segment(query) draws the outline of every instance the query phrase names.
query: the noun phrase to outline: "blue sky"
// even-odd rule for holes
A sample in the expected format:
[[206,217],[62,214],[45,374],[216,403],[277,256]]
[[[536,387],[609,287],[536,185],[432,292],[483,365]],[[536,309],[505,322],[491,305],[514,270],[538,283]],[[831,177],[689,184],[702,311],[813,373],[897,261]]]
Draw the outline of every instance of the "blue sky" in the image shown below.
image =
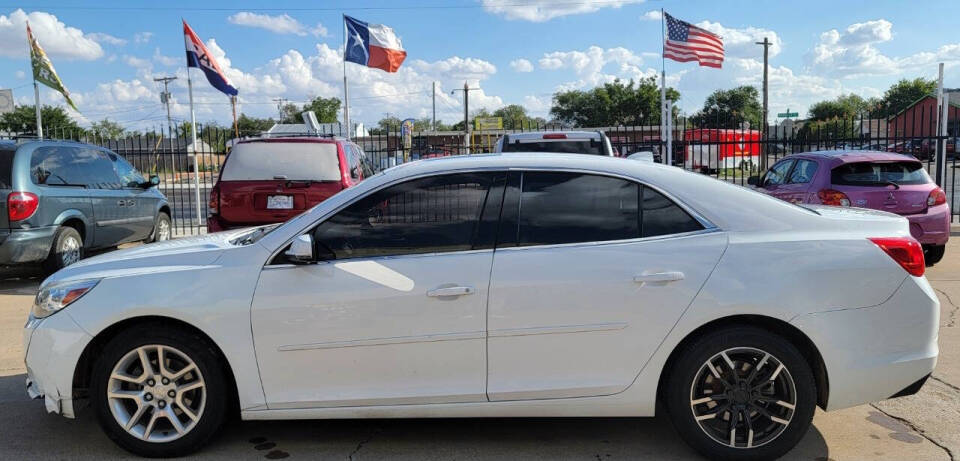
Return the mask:
[[[723,35],[728,54],[723,71],[667,61],[668,83],[681,91],[680,109],[690,114],[700,108],[705,97],[715,89],[760,84],[762,48],[752,43],[766,36],[776,43],[771,52],[771,114],[790,109],[803,113],[810,103],[850,92],[875,97],[899,78],[934,77],[938,61],[947,63],[947,86],[960,86],[960,38],[952,34],[960,9],[958,2],[928,1],[920,9],[895,1],[807,1],[803,2],[574,0],[424,0],[405,2],[370,0],[310,2],[278,0],[267,2],[75,2],[0,4],[0,88],[13,88],[18,102],[33,103],[23,22],[27,18],[82,110],[74,116],[83,124],[108,117],[134,129],[158,125],[166,120],[153,77],[179,75],[172,88],[174,118],[189,119],[180,17],[186,19],[212,50],[240,91],[243,112],[261,117],[276,114],[275,97],[301,102],[312,96],[342,96],[342,64],[337,53],[342,45],[341,14],[394,27],[409,55],[401,71],[393,75],[348,64],[353,118],[371,124],[388,113],[402,118],[430,116],[430,82],[439,81],[438,118],[451,123],[462,118],[461,96],[448,93],[466,80],[483,91],[471,93],[471,109],[520,103],[536,115],[547,116],[551,94],[560,89],[587,89],[614,78],[628,79],[657,74],[660,68],[661,26],[654,13],[661,9]],[[198,120],[229,121],[227,98],[212,90],[199,73],[195,74]],[[53,91],[41,89],[44,102],[63,102]]]

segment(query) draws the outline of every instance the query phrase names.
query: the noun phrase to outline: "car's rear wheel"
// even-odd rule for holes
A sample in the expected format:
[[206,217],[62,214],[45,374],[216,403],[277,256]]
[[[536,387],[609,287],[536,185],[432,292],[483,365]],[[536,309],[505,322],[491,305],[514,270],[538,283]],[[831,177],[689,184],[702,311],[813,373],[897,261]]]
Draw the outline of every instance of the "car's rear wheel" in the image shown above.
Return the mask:
[[82,238],[78,231],[72,227],[66,226],[61,226],[55,233],[49,255],[43,263],[43,267],[46,272],[51,273],[55,272],[82,259],[84,253],[83,242]]
[[125,331],[108,343],[93,368],[90,397],[101,425],[108,436],[121,447],[137,455],[149,457],[166,457],[183,456],[198,450],[212,438],[224,420],[227,407],[227,389],[223,371],[218,365],[218,355],[204,338],[163,325],[145,325]]
[[927,266],[932,266],[937,263],[941,261],[945,253],[945,245],[930,245],[924,247],[924,254],[925,262]]
[[682,438],[695,449],[710,459],[760,460],[777,458],[791,450],[807,432],[811,423],[816,403],[816,386],[810,367],[796,347],[784,339],[763,329],[751,327],[732,327],[711,333],[697,339],[684,350],[671,368],[664,396],[669,417]]
[[171,238],[172,232],[171,218],[166,212],[159,212],[155,221],[154,229],[148,241],[151,242],[155,242],[168,240]]

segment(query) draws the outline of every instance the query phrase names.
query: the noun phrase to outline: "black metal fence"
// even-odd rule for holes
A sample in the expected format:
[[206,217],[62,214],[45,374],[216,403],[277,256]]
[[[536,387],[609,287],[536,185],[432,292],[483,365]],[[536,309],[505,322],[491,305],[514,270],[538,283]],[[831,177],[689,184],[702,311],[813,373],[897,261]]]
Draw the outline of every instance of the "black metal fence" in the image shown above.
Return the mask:
[[[833,149],[886,151],[915,156],[925,163],[928,172],[946,192],[955,221],[960,215],[957,170],[957,143],[960,127],[957,119],[950,119],[946,135],[939,135],[936,109],[918,108],[890,117],[863,115],[825,121],[783,122],[757,130],[739,117],[704,119],[680,117],[670,131],[672,155],[668,155],[666,141],[656,120],[634,126],[579,128],[557,124],[539,124],[524,120],[505,123],[514,129],[474,132],[415,132],[406,136],[397,126],[351,139],[364,150],[374,170],[381,170],[403,163],[429,158],[491,152],[500,136],[508,133],[581,130],[602,131],[607,135],[616,154],[623,157],[638,151],[652,152],[656,160],[665,163],[671,158],[674,165],[745,186],[750,176],[759,174],[785,156],[804,152]],[[51,129],[46,133],[49,138],[71,140],[104,146],[123,156],[145,174],[157,174],[161,181],[160,190],[166,194],[173,209],[174,232],[177,236],[204,233],[210,191],[218,177],[221,166],[236,138],[232,130],[200,125],[195,146],[191,133],[180,130],[142,133],[114,140],[86,132]],[[938,146],[945,147],[946,155],[937,158]],[[193,162],[198,162],[199,175],[194,175]],[[244,137],[262,135],[249,132]]]

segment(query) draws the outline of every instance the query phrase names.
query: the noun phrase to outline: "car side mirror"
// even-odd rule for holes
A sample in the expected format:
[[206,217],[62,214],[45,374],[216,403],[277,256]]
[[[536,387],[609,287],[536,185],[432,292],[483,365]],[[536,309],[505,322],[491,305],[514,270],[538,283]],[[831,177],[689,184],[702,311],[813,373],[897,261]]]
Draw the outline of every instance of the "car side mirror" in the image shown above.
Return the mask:
[[150,175],[148,180],[147,183],[147,187],[155,187],[159,185],[160,184],[160,180],[159,176],[155,175]]
[[290,246],[285,252],[286,259],[294,264],[308,264],[316,261],[313,238],[310,234],[304,234],[299,236],[292,242]]
[[752,175],[754,176],[749,176],[747,179],[747,184],[755,186],[759,186],[760,182],[760,176],[756,175]]
[[350,170],[350,174],[352,179],[358,179],[360,176],[360,168],[359,166],[355,166]]

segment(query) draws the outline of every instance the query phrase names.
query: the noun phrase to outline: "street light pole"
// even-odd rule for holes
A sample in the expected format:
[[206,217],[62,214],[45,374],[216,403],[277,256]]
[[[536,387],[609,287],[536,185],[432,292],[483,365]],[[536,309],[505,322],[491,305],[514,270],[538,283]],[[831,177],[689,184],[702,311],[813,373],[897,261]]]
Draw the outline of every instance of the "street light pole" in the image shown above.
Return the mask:
[[[761,139],[766,140],[767,131],[768,105],[768,55],[769,47],[772,43],[765,36],[762,42],[755,42],[755,44],[763,46],[764,50],[763,55],[763,60],[764,64],[763,71],[763,102],[761,128]],[[762,149],[760,163],[760,171],[765,170],[767,161],[767,154],[766,143],[761,144]]]

